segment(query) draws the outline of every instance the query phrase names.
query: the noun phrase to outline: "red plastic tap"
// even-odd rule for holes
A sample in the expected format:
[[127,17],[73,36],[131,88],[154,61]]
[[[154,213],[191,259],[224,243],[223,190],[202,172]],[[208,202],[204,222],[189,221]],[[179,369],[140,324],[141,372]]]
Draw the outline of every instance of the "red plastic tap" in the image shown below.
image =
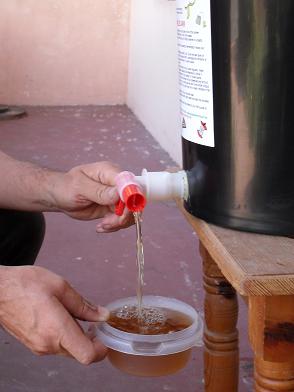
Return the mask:
[[115,213],[120,216],[122,215],[124,210],[125,206],[132,212],[138,212],[143,211],[146,204],[146,199],[144,195],[140,185],[136,181],[135,176],[132,172],[125,171],[118,174],[115,179],[116,185],[119,193],[120,199],[116,205]]

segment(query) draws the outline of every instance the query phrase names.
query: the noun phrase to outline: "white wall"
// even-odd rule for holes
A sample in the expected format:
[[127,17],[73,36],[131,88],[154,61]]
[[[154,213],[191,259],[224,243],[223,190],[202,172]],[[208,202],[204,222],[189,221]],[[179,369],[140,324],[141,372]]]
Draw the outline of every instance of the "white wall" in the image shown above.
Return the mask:
[[128,67],[129,22],[130,0],[0,0],[0,102],[7,104],[44,105],[95,104],[117,104],[126,102]]
[[164,0],[133,0],[131,9],[129,60],[128,105],[143,123],[147,129],[158,141],[177,163],[181,165],[181,133],[179,109],[177,54],[176,23],[176,1]]

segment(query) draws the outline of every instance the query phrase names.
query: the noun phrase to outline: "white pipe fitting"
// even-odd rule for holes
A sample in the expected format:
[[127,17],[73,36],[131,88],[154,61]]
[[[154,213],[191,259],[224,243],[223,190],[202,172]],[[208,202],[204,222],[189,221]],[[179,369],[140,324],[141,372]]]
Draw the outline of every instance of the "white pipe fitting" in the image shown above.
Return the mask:
[[149,172],[144,168],[141,176],[136,176],[135,178],[137,182],[141,185],[148,201],[161,201],[181,198],[182,199],[187,200],[189,191],[188,186],[187,174],[184,170],[173,173],[168,172],[164,171],[160,172]]

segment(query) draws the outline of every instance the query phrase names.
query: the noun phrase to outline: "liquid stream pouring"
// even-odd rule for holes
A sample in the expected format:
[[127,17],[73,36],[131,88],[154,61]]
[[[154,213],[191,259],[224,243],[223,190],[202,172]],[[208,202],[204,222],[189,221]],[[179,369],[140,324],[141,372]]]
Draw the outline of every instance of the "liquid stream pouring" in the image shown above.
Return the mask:
[[137,297],[125,298],[113,302],[107,305],[111,313],[109,320],[99,325],[97,331],[97,337],[109,348],[108,358],[112,365],[129,374],[144,376],[160,376],[174,373],[183,368],[190,358],[192,347],[202,345],[203,323],[196,310],[189,305],[176,299],[150,295],[144,296],[144,304],[142,304],[142,295],[144,260],[141,226],[141,215],[148,201],[156,201],[180,198],[184,199],[188,198],[188,183],[186,174],[183,170],[176,173],[162,172],[148,172],[145,168],[139,177],[130,172],[121,172],[116,178],[116,185],[119,193],[120,199],[116,206],[116,215],[122,215],[125,208],[133,213],[136,221],[137,239],[137,250],[138,282]]

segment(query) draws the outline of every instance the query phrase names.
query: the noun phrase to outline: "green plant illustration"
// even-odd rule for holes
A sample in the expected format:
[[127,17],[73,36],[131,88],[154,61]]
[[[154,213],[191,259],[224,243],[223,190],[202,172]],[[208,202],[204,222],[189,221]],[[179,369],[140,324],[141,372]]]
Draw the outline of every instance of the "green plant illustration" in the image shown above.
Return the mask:
[[192,0],[194,1],[189,2],[187,6],[185,6],[185,10],[187,11],[187,19],[189,19],[191,15],[191,8],[195,5],[196,1],[197,0]]

